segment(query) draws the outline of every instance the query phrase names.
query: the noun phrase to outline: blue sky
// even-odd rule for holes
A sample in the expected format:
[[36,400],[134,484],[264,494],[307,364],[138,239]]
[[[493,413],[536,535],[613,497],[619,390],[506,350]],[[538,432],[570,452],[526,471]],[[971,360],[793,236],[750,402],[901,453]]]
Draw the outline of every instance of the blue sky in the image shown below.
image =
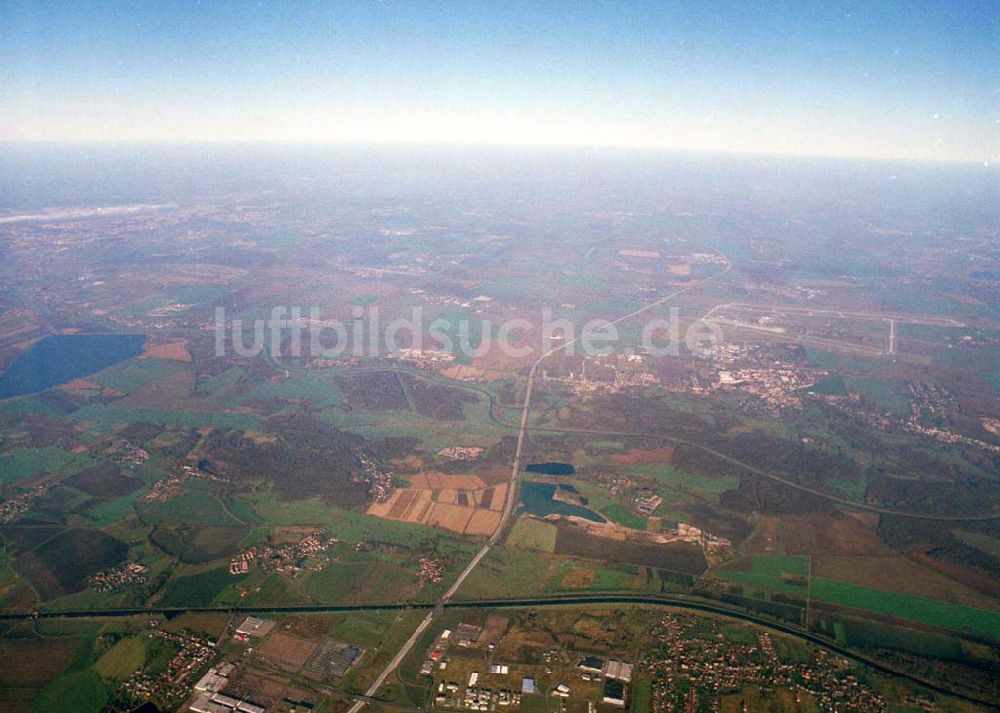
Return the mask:
[[315,2],[0,2],[0,140],[301,140],[641,146],[670,148],[978,161],[1000,160],[1000,3],[994,2],[589,2],[435,2],[431,0],[358,0]]

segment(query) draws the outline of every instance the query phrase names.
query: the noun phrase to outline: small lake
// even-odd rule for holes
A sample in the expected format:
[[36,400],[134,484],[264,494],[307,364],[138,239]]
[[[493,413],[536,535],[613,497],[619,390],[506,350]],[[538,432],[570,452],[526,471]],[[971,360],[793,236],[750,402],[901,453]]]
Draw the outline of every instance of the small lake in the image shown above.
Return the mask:
[[127,334],[73,334],[47,336],[18,356],[0,376],[0,399],[43,391],[78,378],[90,375],[121,361],[137,356],[142,352],[146,339],[145,335]]
[[539,463],[529,464],[524,467],[527,472],[548,475],[572,475],[576,472],[573,465],[568,463],[554,462]]
[[[520,497],[526,512],[537,517],[544,517],[550,514],[554,514],[579,517],[596,522],[606,522],[605,518],[591,510],[582,506],[564,502],[554,499],[556,485],[551,483],[523,482],[519,488]],[[575,492],[571,487],[565,490]]]

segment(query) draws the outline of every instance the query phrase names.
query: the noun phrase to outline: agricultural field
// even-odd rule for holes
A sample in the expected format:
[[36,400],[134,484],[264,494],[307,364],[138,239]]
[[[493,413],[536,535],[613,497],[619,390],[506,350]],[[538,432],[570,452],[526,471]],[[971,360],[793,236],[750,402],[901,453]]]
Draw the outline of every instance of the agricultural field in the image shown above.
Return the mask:
[[490,535],[496,529],[506,500],[508,484],[504,483],[490,486],[476,475],[455,475],[433,472],[422,472],[410,476],[410,487],[395,489],[387,501],[374,503],[368,507],[367,514],[377,517],[432,526],[458,533],[473,535]]
[[0,453],[0,482],[7,484],[15,484],[25,480],[34,479],[52,474],[67,474],[84,468],[91,462],[89,458],[54,447],[26,448],[15,449]]
[[[317,711],[340,712],[381,673],[429,610],[438,616],[381,696],[404,707],[436,708],[437,684],[479,672],[497,690],[531,671],[544,690],[519,702],[528,711],[609,713],[573,658],[612,655],[638,664],[623,710],[877,710],[749,677],[731,691],[655,665],[713,650],[720,671],[735,664],[716,648],[726,645],[749,670],[805,666],[845,696],[814,645],[739,623],[740,616],[785,627],[982,697],[1000,644],[1000,402],[994,205],[969,205],[985,191],[958,167],[946,190],[925,191],[914,166],[849,168],[835,203],[816,166],[686,158],[633,170],[610,154],[580,162],[553,155],[551,167],[509,155],[451,162],[443,154],[249,164],[224,175],[183,157],[151,182],[116,181],[103,162],[79,158],[115,185],[94,207],[79,193],[51,204],[0,210],[0,609],[6,615],[0,640],[0,710],[130,710],[121,688],[148,674],[161,684],[177,654],[195,638],[247,670],[246,690],[304,689]],[[444,625],[486,625],[492,614],[509,620],[489,646],[447,646],[455,674],[419,674]],[[683,342],[664,354],[642,340],[653,316],[680,328],[715,325],[723,335],[708,351]],[[733,617],[724,621],[600,607],[625,595],[711,607]],[[410,319],[418,307],[427,319],[452,320],[439,331],[423,324],[393,350],[371,349],[373,323]],[[841,667],[898,711],[927,707],[901,677],[904,693],[850,662]],[[615,321],[620,343],[608,354],[588,353],[575,338],[589,320]],[[340,677],[309,669],[342,644],[365,649],[355,667]],[[234,637],[234,608],[281,620],[267,637]],[[483,600],[522,598],[588,601],[561,609],[544,600],[530,611],[482,612]],[[536,351],[524,356],[486,347],[514,320],[528,321],[511,342]],[[534,320],[548,309],[568,334],[542,334]],[[179,710],[194,683],[188,680],[160,701]],[[432,609],[481,554],[452,597],[464,607]],[[445,167],[448,180],[416,181],[428,166]],[[484,664],[509,659],[515,674],[488,674]],[[264,327],[256,350],[256,324],[284,310],[283,322]],[[136,621],[95,612],[142,609]],[[563,679],[574,692],[565,700],[550,694]],[[289,310],[314,306],[321,314],[293,319]],[[12,202],[42,184],[11,187]],[[315,607],[309,617],[275,607]],[[135,189],[143,200],[115,210]],[[945,711],[955,703],[923,692]],[[381,177],[359,191],[366,170]]]
[[795,595],[800,598],[868,611],[941,627],[957,632],[995,639],[1000,633],[1000,612],[974,608],[919,596],[888,591],[810,575],[810,558],[805,556],[758,556],[754,557],[749,571],[727,568],[716,570],[717,574],[727,581],[735,582],[757,590]]
[[508,546],[551,553],[555,552],[558,528],[555,524],[529,517],[521,517],[516,523],[506,540]]

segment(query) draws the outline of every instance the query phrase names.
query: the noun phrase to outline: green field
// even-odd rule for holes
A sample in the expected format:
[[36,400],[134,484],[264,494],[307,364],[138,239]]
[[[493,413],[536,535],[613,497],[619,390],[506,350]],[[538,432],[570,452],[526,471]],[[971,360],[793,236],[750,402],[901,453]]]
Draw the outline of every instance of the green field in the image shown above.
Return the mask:
[[174,578],[168,584],[160,604],[167,607],[193,607],[209,605],[227,588],[240,582],[245,579],[246,575],[231,576],[227,567],[223,566],[196,574]]
[[40,448],[17,448],[0,455],[0,483],[9,484],[36,477],[44,473],[67,475],[82,469],[91,464],[91,460],[85,456],[76,455],[55,447],[44,447]]
[[155,359],[130,359],[109,367],[87,379],[93,382],[109,388],[128,393],[140,390],[164,378],[184,369],[185,365],[180,362]]
[[812,578],[811,590],[813,599],[912,620],[1000,640],[1000,612],[982,610],[917,596],[894,593],[821,578]]
[[720,569],[717,573],[722,579],[762,590],[796,595],[803,598],[808,594],[815,600],[921,622],[963,632],[1000,639],[1000,612],[988,611],[918,596],[890,592],[813,576],[807,584],[809,558],[804,556],[754,556],[751,570]]
[[41,415],[58,418],[61,414],[57,407],[37,395],[27,395],[0,401],[0,422],[15,421],[26,415]]
[[191,490],[164,501],[144,502],[138,509],[144,522],[149,523],[222,525],[234,525],[241,524],[212,493],[201,490]]
[[174,409],[132,408],[108,406],[97,404],[90,404],[72,413],[71,419],[79,423],[93,423],[104,428],[117,424],[127,424],[139,422],[152,423],[162,423],[174,426],[187,427],[210,427],[224,429],[238,429],[246,431],[258,431],[262,428],[259,418],[251,414],[239,413],[213,413],[197,412]]
[[307,525],[326,526],[337,539],[354,543],[370,537],[383,541],[414,547],[430,542],[439,543],[446,547],[458,541],[456,537],[444,534],[441,530],[424,525],[383,519],[330,505],[317,498],[297,500],[283,500],[271,493],[261,493],[253,498],[252,507],[262,521],[274,526],[291,525]]
[[133,512],[136,500],[143,494],[142,489],[128,495],[109,501],[103,502],[93,507],[88,508],[84,513],[92,525],[96,527],[103,527],[117,523]]
[[647,713],[651,710],[652,704],[652,688],[650,679],[645,676],[640,676],[635,681],[632,687],[630,709],[631,713]]
[[575,478],[568,481],[579,491],[582,496],[587,497],[588,507],[596,511],[607,518],[624,526],[638,530],[647,530],[647,522],[645,518],[639,515],[622,503],[613,499],[607,490],[594,483],[584,480]]
[[637,475],[654,479],[663,487],[670,490],[692,495],[713,502],[717,502],[722,493],[737,488],[740,480],[734,476],[710,477],[682,472],[667,464],[659,465],[638,465],[630,467],[630,471]]
[[855,378],[846,377],[844,381],[849,391],[856,393],[875,404],[891,411],[897,415],[906,415],[909,410],[909,404],[905,382],[897,380],[867,377]]
[[123,680],[142,667],[145,661],[146,651],[145,642],[140,637],[129,637],[119,641],[101,656],[94,665],[94,669],[103,679],[118,680]]
[[219,393],[225,392],[234,386],[242,379],[245,374],[245,370],[239,367],[231,367],[226,370],[199,383],[197,387],[197,393],[201,396],[213,396]]
[[836,372],[870,372],[887,370],[888,365],[872,360],[841,355],[807,346],[805,350],[807,358],[810,364]]
[[508,546],[541,551],[551,553],[555,551],[557,530],[555,525],[535,518],[523,517],[518,520],[505,541]]
[[49,684],[35,701],[32,710],[41,713],[86,713],[92,711],[96,713],[104,708],[108,699],[108,691],[95,671],[88,669],[60,675]]
[[355,614],[336,626],[332,633],[335,638],[366,648],[375,648],[381,644],[395,616],[394,612],[366,612],[362,614]]
[[806,576],[809,572],[809,556],[793,556],[768,555],[764,556],[754,556],[753,569],[754,573],[776,576],[786,574]]
[[347,601],[356,590],[357,586],[363,579],[366,573],[370,568],[370,564],[364,563],[332,563],[320,571],[311,574],[306,583],[306,591],[314,601],[324,603]]
[[[808,565],[808,557],[755,556],[751,570],[722,569],[718,571],[718,575],[725,580],[760,589],[804,596],[807,590],[805,576]],[[805,568],[797,561],[801,559],[806,561]]]
[[647,526],[646,518],[639,515],[628,508],[618,503],[612,503],[597,510],[610,519],[626,527],[638,530],[646,530]]
[[93,670],[96,635],[96,628],[91,624],[86,632],[79,637],[76,651],[72,661],[64,672],[52,679],[42,691],[32,706],[32,711],[62,713],[84,713],[101,711],[107,703],[109,693],[99,675]]
[[848,391],[844,379],[838,375],[822,377],[812,386],[807,389],[810,393],[833,396],[848,396]]
[[251,402],[282,398],[299,399],[307,399],[314,402],[321,408],[337,405],[343,401],[343,396],[332,377],[324,374],[307,372],[307,373],[292,373],[289,378],[279,382],[263,381],[227,401],[229,406],[237,406]]

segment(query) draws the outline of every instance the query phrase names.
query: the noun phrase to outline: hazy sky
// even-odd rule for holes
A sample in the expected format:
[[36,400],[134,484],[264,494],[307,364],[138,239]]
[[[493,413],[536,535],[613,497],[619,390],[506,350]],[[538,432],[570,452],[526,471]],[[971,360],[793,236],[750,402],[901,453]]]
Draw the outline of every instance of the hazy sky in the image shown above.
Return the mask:
[[0,140],[301,140],[610,145],[981,161],[1000,161],[1000,2],[955,0],[731,2],[655,2],[360,0],[257,2],[0,1]]

